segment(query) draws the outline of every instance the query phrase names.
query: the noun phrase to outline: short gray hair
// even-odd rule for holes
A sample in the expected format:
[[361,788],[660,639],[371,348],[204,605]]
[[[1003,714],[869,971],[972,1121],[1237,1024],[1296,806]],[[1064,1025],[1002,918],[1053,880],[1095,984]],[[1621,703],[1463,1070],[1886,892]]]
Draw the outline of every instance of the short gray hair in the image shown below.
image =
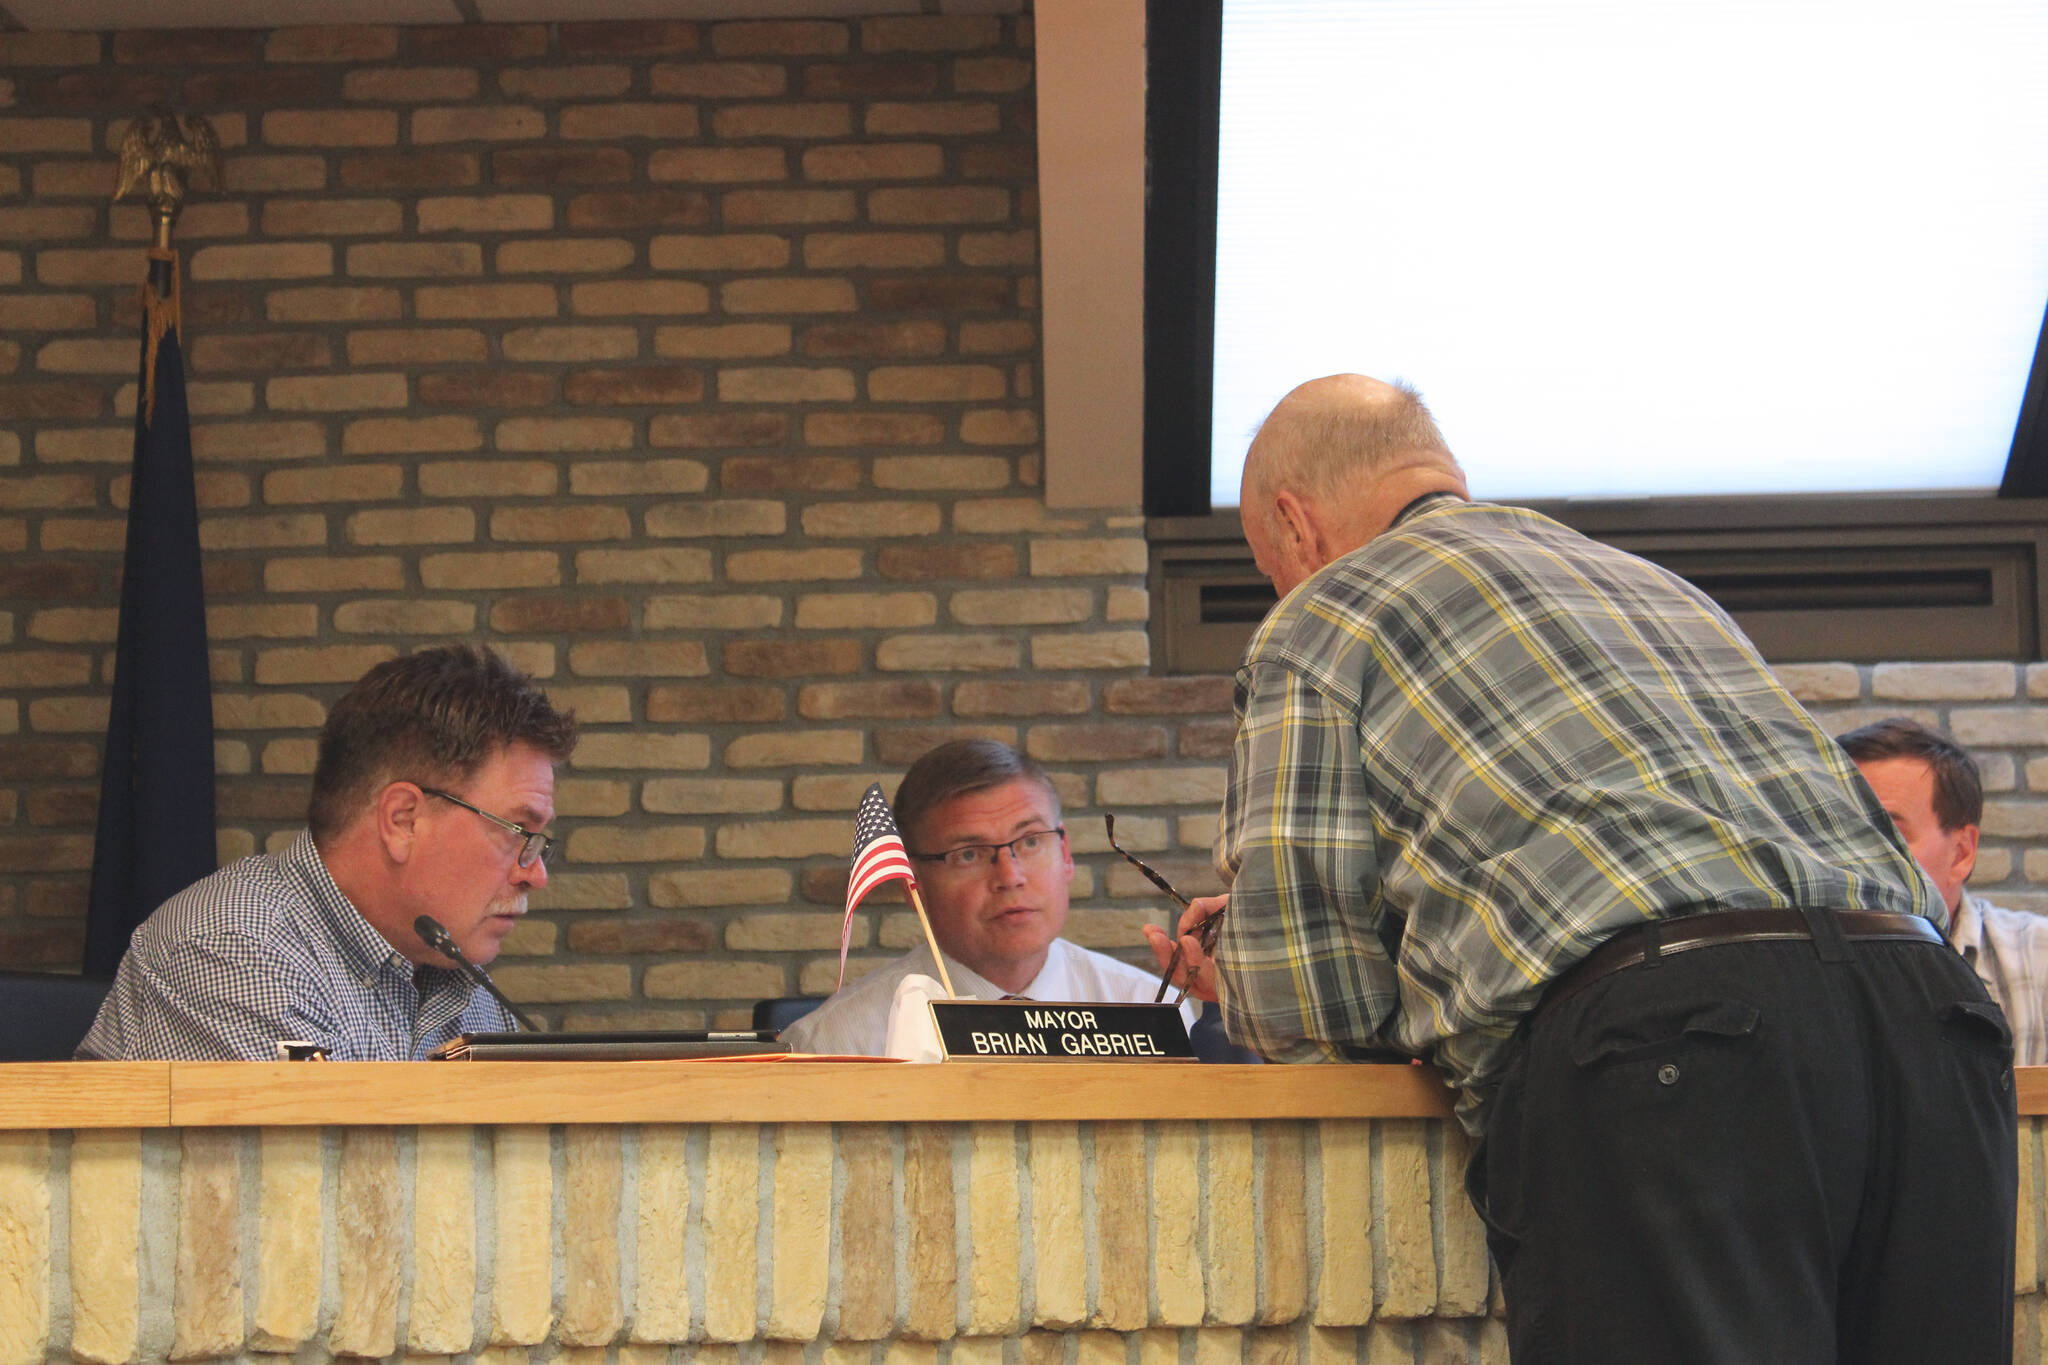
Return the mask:
[[1436,468],[1462,476],[1462,471],[1418,392],[1403,381],[1390,384],[1398,397],[1385,403],[1317,404],[1278,404],[1261,425],[1256,439],[1265,445],[1259,462],[1247,469],[1248,492],[1265,496],[1287,487],[1320,502],[1338,499],[1361,480],[1377,479],[1402,468]]

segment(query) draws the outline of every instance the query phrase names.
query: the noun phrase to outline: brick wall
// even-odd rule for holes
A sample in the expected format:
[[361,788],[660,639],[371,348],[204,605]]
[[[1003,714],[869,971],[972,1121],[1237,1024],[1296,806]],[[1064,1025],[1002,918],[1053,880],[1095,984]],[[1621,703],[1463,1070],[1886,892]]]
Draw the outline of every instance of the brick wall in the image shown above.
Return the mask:
[[[1505,1364],[1505,1339],[1481,1222],[1461,1195],[1433,1210],[1431,1190],[1455,1189],[1467,1144],[1453,1123],[1392,1119],[918,1123],[213,1128],[0,1132],[0,1207],[15,1230],[0,1250],[0,1346],[17,1365],[88,1360],[123,1365],[212,1358],[462,1356],[479,1364],[692,1365],[1172,1365]],[[2033,1283],[2016,1282],[2024,1342],[2032,1346]],[[2033,1273],[2032,1242],[2022,1247],[2022,1277]]]
[[[507,948],[500,979],[556,1022],[678,1026],[738,1020],[754,997],[829,989],[852,805],[942,736],[987,733],[1022,744],[1059,775],[1079,856],[1073,937],[1127,953],[1164,906],[1104,850],[1101,811],[1189,892],[1203,891],[1229,729],[1227,680],[1148,677],[1142,527],[1136,514],[1048,511],[1040,485],[1032,20],[1013,13],[800,21],[0,35],[0,965],[68,966],[78,959],[123,539],[146,216],[137,204],[109,205],[115,145],[134,113],[158,99],[210,116],[225,145],[227,190],[197,198],[182,219],[187,347],[216,687],[222,857],[279,845],[299,825],[316,728],[335,695],[376,660],[447,638],[484,640],[534,672],[585,719],[586,739],[561,783],[562,870]],[[2030,708],[2048,680],[2007,664],[1787,670],[1831,718],[1891,708],[1950,722],[1985,754],[1993,798],[1984,868],[2005,901],[2048,910],[2048,823],[2026,793],[2048,781],[2048,722]],[[910,944],[908,914],[887,895],[855,926],[858,966]]]
[[[1467,1145],[1454,1123],[1393,1119],[918,1123],[202,1128],[0,1132],[0,1210],[10,1217],[0,1259],[0,1348],[18,1365],[159,1365],[167,1360],[465,1356],[479,1365],[670,1365],[1174,1365],[1507,1365],[1499,1295],[1478,1218],[1457,1188]],[[2040,1361],[2048,1315],[2037,1229],[2042,1118],[2021,1117],[2012,1359]]]
[[[1021,743],[1058,772],[1080,851],[1075,937],[1128,950],[1157,899],[1099,857],[1104,806],[1191,889],[1205,886],[1227,687],[1146,677],[1144,546],[1136,515],[1048,513],[1040,489],[1032,21],[1016,14],[797,21],[0,35],[0,963],[62,966],[77,961],[121,566],[145,213],[109,202],[116,144],[135,111],[162,98],[211,118],[225,147],[226,192],[196,197],[182,219],[187,347],[216,690],[223,858],[280,844],[300,823],[316,728],[334,697],[372,662],[439,640],[483,639],[533,671],[586,722],[584,743],[561,781],[562,870],[508,946],[501,981],[559,1021],[686,1025],[736,1019],[755,997],[830,989],[852,806],[940,737],[984,733]],[[883,899],[855,930],[863,961],[881,960],[914,935],[900,900]]]

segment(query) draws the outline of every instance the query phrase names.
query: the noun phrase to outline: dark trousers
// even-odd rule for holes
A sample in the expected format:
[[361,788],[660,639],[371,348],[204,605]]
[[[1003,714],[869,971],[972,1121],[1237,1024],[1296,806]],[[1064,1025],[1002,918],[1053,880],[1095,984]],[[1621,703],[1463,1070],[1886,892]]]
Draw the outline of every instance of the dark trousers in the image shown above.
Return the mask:
[[1664,956],[1598,980],[1528,1025],[1492,1105],[1467,1178],[1503,1278],[1511,1356],[1516,1365],[1705,1365],[1967,1365],[2011,1361],[2017,1134],[2009,1030],[1961,958],[1937,943],[1722,943]]

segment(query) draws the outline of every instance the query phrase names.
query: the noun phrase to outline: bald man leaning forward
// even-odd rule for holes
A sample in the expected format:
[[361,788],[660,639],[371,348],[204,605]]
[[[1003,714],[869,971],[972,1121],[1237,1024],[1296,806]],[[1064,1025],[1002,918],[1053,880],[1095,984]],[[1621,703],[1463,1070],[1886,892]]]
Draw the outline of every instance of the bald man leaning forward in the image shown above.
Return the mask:
[[1467,1177],[1502,1275],[1515,1362],[1926,1365],[2007,1361],[2011,1348],[2015,1132],[2009,1036],[1980,984],[1936,931],[1947,912],[1844,754],[1780,686],[1726,614],[1678,577],[1524,510],[1469,501],[1460,468],[1414,392],[1351,374],[1301,385],[1269,415],[1247,455],[1242,502],[1246,538],[1283,598],[1256,633],[1237,676],[1238,728],[1216,856],[1231,889],[1212,972],[1188,928],[1218,901],[1198,901],[1181,927],[1204,988],[1219,974],[1228,1033],[1275,1061],[1331,1060],[1387,1046],[1434,1060],[1460,1093],[1460,1116],[1479,1140]]

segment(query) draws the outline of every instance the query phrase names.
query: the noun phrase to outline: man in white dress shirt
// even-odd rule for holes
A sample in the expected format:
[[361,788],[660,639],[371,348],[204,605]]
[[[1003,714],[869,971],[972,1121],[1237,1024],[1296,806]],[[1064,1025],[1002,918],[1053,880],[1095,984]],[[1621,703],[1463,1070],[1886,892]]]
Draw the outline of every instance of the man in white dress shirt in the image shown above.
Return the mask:
[[1891,718],[1860,727],[1838,737],[1950,908],[1949,937],[2006,1014],[2013,1033],[2014,1065],[2048,1065],[2048,1014],[2042,997],[2048,971],[2048,917],[2002,908],[1963,889],[1976,861],[1983,802],[1981,778],[1972,757],[1947,735],[1907,718]]
[[[948,742],[925,755],[905,774],[893,802],[897,824],[917,869],[918,884],[954,988],[960,996],[991,1000],[1011,995],[1046,1001],[1151,1002],[1159,984],[1155,975],[1059,938],[1066,921],[1074,867],[1056,790],[1043,769],[1008,745],[987,739]],[[781,1033],[795,1052],[882,1056],[896,984],[912,973],[938,977],[929,947],[923,945],[860,978]]]

